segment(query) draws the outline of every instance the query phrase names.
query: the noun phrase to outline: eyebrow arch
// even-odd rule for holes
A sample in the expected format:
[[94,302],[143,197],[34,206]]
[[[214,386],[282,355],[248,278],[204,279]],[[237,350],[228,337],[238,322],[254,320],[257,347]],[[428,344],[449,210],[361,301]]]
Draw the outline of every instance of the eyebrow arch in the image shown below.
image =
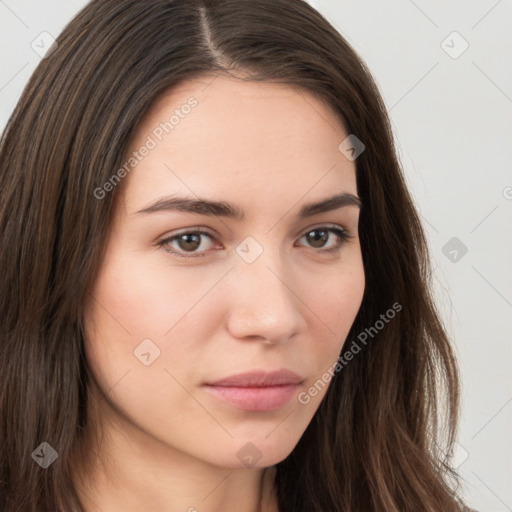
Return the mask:
[[[240,221],[244,219],[244,212],[233,204],[222,201],[214,201],[200,198],[196,199],[182,197],[171,196],[160,199],[154,203],[134,213],[137,214],[146,214],[165,211],[174,211],[192,213],[203,215],[218,216],[229,218]],[[302,219],[321,213],[330,211],[349,206],[354,206],[361,208],[362,204],[361,200],[358,196],[345,192],[330,197],[317,202],[304,205],[299,212],[298,217]]]

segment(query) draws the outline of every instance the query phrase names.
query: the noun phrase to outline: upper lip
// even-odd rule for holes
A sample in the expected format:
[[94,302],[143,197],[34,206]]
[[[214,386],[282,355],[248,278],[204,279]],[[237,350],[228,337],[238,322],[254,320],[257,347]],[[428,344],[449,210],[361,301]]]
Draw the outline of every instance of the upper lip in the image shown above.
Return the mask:
[[272,386],[297,384],[301,383],[304,379],[296,373],[290,370],[282,369],[281,370],[268,372],[262,371],[254,371],[236,374],[216,381],[207,383],[209,385],[215,386],[238,387],[267,387]]

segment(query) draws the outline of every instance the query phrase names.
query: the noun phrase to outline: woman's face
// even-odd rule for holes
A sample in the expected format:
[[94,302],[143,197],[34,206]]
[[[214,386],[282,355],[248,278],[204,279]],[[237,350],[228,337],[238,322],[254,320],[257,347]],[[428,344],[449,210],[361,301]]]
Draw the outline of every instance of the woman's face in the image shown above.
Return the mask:
[[[211,77],[183,84],[159,98],[138,127],[130,152],[132,168],[115,188],[119,201],[105,256],[86,311],[86,353],[97,385],[108,397],[100,402],[99,419],[158,455],[191,457],[220,466],[234,468],[272,466],[291,452],[314,415],[329,385],[321,377],[334,365],[361,304],[365,282],[358,232],[359,206],[332,202],[331,209],[307,207],[341,194],[357,195],[355,164],[337,148],[347,136],[335,115],[309,93],[280,84],[248,82],[229,78]],[[242,379],[215,386],[211,385],[225,378],[249,372],[267,373],[285,370],[295,373],[296,379],[283,374],[280,380]],[[199,201],[222,203],[213,206]]]

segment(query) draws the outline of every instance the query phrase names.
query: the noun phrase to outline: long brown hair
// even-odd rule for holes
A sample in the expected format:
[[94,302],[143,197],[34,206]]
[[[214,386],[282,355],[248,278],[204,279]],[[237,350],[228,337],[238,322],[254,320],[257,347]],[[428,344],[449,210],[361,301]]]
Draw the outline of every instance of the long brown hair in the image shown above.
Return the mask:
[[[320,98],[337,113],[347,133],[356,135],[366,147],[356,161],[357,189],[362,201],[359,230],[366,281],[363,302],[347,339],[347,345],[371,327],[396,302],[402,310],[374,334],[360,353],[336,374],[316,414],[292,453],[277,465],[276,486],[280,511],[451,512],[462,507],[456,491],[457,476],[444,452],[456,436],[459,393],[458,371],[446,332],[432,298],[428,246],[397,157],[385,106],[367,67],[344,39],[319,13],[302,0],[104,0],[91,2],[72,20],[57,39],[57,46],[37,67],[6,126],[0,142],[0,380],[0,503],[4,512],[56,510],[78,512],[82,510],[70,478],[73,466],[72,452],[84,432],[89,373],[84,355],[83,305],[100,266],[118,191],[109,192],[100,201],[94,193],[123,165],[129,141],[144,113],[162,92],[187,80],[213,73],[236,73],[254,81],[275,81],[293,85]],[[56,450],[58,457],[46,470],[34,462],[33,452],[44,441]]]

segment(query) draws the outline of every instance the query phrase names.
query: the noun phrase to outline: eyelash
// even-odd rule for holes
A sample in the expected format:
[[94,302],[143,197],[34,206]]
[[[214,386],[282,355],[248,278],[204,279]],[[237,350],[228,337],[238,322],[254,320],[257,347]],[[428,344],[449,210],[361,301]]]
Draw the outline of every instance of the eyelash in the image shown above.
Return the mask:
[[[189,231],[186,231],[160,241],[157,245],[170,254],[174,255],[181,258],[196,258],[205,256],[208,252],[204,252],[193,255],[184,254],[173,250],[169,250],[166,246],[180,237],[184,235],[205,235],[214,240],[213,235],[209,232],[200,228]],[[348,239],[352,238],[352,235],[345,229],[329,226],[321,226],[306,230],[308,231],[301,236],[301,238],[314,231],[325,231],[335,233],[340,239],[339,244],[328,249],[320,249],[315,252],[326,253],[332,253],[339,252],[343,247]]]

